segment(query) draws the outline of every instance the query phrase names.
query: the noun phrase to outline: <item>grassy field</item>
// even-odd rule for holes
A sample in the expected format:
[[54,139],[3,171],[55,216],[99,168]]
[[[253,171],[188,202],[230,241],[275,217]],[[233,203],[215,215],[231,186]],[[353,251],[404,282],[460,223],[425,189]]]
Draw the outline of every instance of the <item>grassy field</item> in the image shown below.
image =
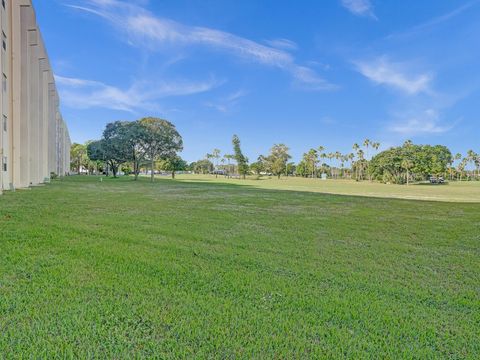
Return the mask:
[[253,177],[248,178],[247,180],[239,179],[227,179],[222,176],[215,177],[211,175],[181,175],[176,178],[186,181],[204,181],[225,183],[250,186],[263,189],[302,191],[331,194],[394,198],[436,201],[461,202],[471,202],[480,203],[480,182],[476,181],[468,182],[453,182],[442,185],[418,184],[413,184],[409,186],[401,185],[384,184],[366,181],[358,182],[350,180],[331,180],[323,181],[319,179],[288,177],[283,177],[279,180],[275,177],[262,177],[258,180]]
[[[191,178],[175,181],[164,179],[151,185],[146,178],[136,182],[126,178],[101,181],[94,177],[73,177],[45,186],[0,196],[0,358],[52,358],[56,357],[105,358],[155,357],[162,358],[373,358],[480,358],[480,204],[419,201],[319,194],[329,187],[343,187],[326,181],[305,189],[307,182],[285,181],[280,184],[267,180],[224,183]],[[478,195],[478,189],[469,184],[444,187],[457,193],[450,199],[471,191]]]

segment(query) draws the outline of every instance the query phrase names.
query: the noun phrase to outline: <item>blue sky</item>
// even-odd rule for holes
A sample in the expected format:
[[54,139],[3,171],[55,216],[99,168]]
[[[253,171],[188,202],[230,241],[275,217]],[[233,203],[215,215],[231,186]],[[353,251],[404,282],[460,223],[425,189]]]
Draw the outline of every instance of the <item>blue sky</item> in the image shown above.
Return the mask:
[[417,143],[446,144],[455,152],[464,152],[471,148],[480,152],[480,1],[438,0],[377,1],[373,0],[324,0],[320,1],[238,0],[33,0],[55,74],[62,104],[62,113],[69,127],[72,140],[78,142],[99,138],[106,123],[117,120],[132,120],[147,116],[157,116],[173,121],[184,138],[185,148],[182,156],[189,161],[197,160],[216,147],[230,154],[232,134],[239,134],[245,154],[252,160],[276,143],[287,143],[295,160],[311,147],[325,146],[328,151],[350,152],[353,143],[368,138],[381,143],[383,148],[411,139]]

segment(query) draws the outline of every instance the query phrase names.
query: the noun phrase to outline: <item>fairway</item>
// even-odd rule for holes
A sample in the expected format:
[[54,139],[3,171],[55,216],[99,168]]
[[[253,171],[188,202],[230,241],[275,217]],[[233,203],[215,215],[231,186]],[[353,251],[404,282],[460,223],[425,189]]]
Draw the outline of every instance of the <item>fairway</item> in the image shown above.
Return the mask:
[[176,176],[179,180],[199,182],[204,181],[249,186],[261,189],[271,189],[346,195],[391,198],[435,201],[452,202],[471,202],[480,203],[480,182],[476,181],[468,182],[452,182],[440,185],[423,184],[413,184],[409,186],[401,185],[384,184],[376,182],[365,181],[357,182],[353,180],[325,180],[297,177],[284,177],[280,178],[264,176],[259,178],[250,175],[246,180],[240,179],[228,179],[223,176],[216,177],[211,175],[194,175],[186,174]]
[[[321,358],[480,358],[480,203],[465,203],[479,198],[479,184],[455,184],[435,187],[421,186],[402,187],[363,183],[325,182],[302,179],[245,181],[183,176],[174,181],[165,178],[152,184],[145,177],[134,183],[131,178],[105,179],[84,176],[66,178],[41,187],[0,195],[0,357],[81,358],[237,358],[254,359]],[[395,196],[451,201],[421,201],[324,194],[331,193],[383,196],[390,191]]]

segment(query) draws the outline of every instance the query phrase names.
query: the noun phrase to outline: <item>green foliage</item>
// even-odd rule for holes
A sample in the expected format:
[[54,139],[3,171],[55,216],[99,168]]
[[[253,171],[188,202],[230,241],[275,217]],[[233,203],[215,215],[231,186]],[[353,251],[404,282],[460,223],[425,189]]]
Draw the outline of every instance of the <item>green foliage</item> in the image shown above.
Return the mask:
[[119,168],[122,164],[131,163],[132,167],[128,173],[135,173],[135,180],[137,180],[141,165],[149,161],[151,165],[152,181],[154,174],[154,163],[158,160],[170,160],[175,159],[177,152],[183,150],[183,144],[182,139],[172,123],[166,120],[149,117],[136,121],[129,122],[125,121],[118,121],[107,124],[101,140],[93,141],[87,144],[86,152],[91,161],[97,163],[91,165],[100,168],[99,163],[103,161],[107,163],[112,171],[115,178]]
[[208,174],[214,171],[214,166],[212,162],[207,159],[203,159],[196,162],[190,164],[190,166],[191,170],[198,174]]
[[139,120],[139,124],[145,129],[142,131],[141,148],[143,149],[146,159],[150,160],[151,164],[151,182],[154,178],[154,164],[155,160],[166,159],[171,159],[175,157],[177,153],[183,149],[183,142],[182,138],[172,123],[166,120],[150,117]]
[[291,176],[295,175],[296,171],[296,167],[295,163],[291,162],[286,165],[286,170],[285,172],[287,176]]
[[172,175],[172,178],[175,178],[175,173],[179,171],[184,171],[186,170],[188,166],[187,162],[177,155],[171,158],[161,160],[158,165],[158,169],[166,171],[170,171]]
[[116,177],[119,168],[121,164],[127,161],[131,158],[131,150],[127,139],[128,137],[125,122],[117,121],[116,122],[110,123],[106,125],[100,145],[101,151],[103,151],[103,155],[105,160],[109,165],[114,177]]
[[411,173],[415,180],[425,180],[431,175],[442,175],[446,173],[449,165],[453,160],[452,154],[448,148],[444,146],[416,145],[410,142],[406,142],[403,146],[391,148],[375,156],[371,161],[369,167],[369,171],[373,178],[380,181],[401,184],[407,182],[407,173]]
[[238,170],[239,174],[243,176],[243,178],[245,178],[249,171],[248,160],[243,154],[241,150],[240,141],[239,137],[235,134],[232,139],[232,142],[234,150],[234,157],[237,163]]
[[257,175],[259,175],[262,173],[267,172],[268,167],[265,160],[264,156],[260,155],[256,162],[252,163],[250,166],[250,171]]
[[120,169],[125,175],[129,175],[133,173],[133,169],[131,165],[129,163],[125,163],[120,166]]
[[296,174],[303,177],[307,177],[311,175],[312,172],[308,162],[304,159],[297,164],[296,169]]
[[[303,154],[303,157],[301,165],[300,163],[299,165],[302,176],[308,177],[308,176],[312,177],[316,177],[317,175],[317,165],[319,161],[319,154],[317,150],[315,149],[310,149],[308,152]],[[322,146],[322,150],[323,152],[323,148]]]
[[292,157],[288,154],[289,149],[286,145],[282,144],[276,144],[271,148],[269,156],[267,158],[268,169],[272,172],[270,173],[275,174],[279,179],[281,175],[286,173],[287,161]]
[[71,163],[70,165],[71,169],[78,173],[80,173],[81,168],[84,167],[88,167],[88,161],[89,159],[87,155],[87,149],[86,145],[83,144],[73,143],[71,147],[70,152]]

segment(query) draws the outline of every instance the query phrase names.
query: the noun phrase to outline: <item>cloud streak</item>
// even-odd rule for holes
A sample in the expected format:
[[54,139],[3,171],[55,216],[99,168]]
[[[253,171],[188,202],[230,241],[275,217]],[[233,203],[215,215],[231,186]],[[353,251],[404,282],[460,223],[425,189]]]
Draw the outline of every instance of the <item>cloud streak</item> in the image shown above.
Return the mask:
[[163,82],[153,84],[148,82],[136,82],[127,89],[123,89],[96,81],[66,77],[56,75],[55,78],[62,100],[67,106],[78,109],[103,108],[123,111],[135,113],[139,109],[157,109],[156,101],[160,99],[172,96],[183,96],[206,92],[220,85],[222,83],[214,79],[197,83],[185,81]]
[[431,93],[431,87],[432,75],[427,73],[419,74],[411,74],[411,73],[405,64],[392,62],[385,56],[384,56],[368,61],[364,60],[355,62],[358,71],[374,83],[391,87],[400,90],[405,93],[411,95],[422,93]]
[[400,120],[390,126],[390,130],[395,133],[405,136],[428,135],[445,133],[453,128],[453,126],[441,125],[438,112],[433,109],[428,109],[424,111],[410,116]]
[[213,108],[220,112],[227,113],[234,107],[237,105],[241,98],[242,98],[247,95],[247,92],[243,90],[239,90],[237,91],[232,93],[227,96],[222,98],[217,101],[213,102],[208,102],[204,105],[210,108]]
[[278,39],[266,40],[265,43],[274,48],[279,49],[290,51],[296,50],[298,49],[298,45],[294,42],[290,40],[281,38]]
[[291,50],[295,44],[284,39],[277,40],[269,46],[227,32],[205,27],[189,26],[164,18],[159,17],[137,5],[115,0],[87,0],[85,5],[68,5],[72,8],[90,13],[101,17],[109,21],[118,31],[127,32],[130,44],[154,51],[165,46],[176,47],[201,46],[228,53],[239,58],[267,66],[278,68],[290,74],[297,82],[301,82],[305,87],[314,90],[331,90],[337,87],[319,76],[314,70],[298,64],[293,57],[286,49]]
[[341,0],[341,5],[353,14],[357,16],[369,17],[373,19],[377,20],[377,18],[375,14],[374,15],[373,7],[370,1],[371,0]]
[[421,24],[415,26],[406,31],[390,34],[386,39],[392,39],[406,37],[414,35],[431,29],[435,27],[460,15],[472,7],[480,3],[480,0],[473,0],[462,5],[449,12],[439,16],[431,19]]

